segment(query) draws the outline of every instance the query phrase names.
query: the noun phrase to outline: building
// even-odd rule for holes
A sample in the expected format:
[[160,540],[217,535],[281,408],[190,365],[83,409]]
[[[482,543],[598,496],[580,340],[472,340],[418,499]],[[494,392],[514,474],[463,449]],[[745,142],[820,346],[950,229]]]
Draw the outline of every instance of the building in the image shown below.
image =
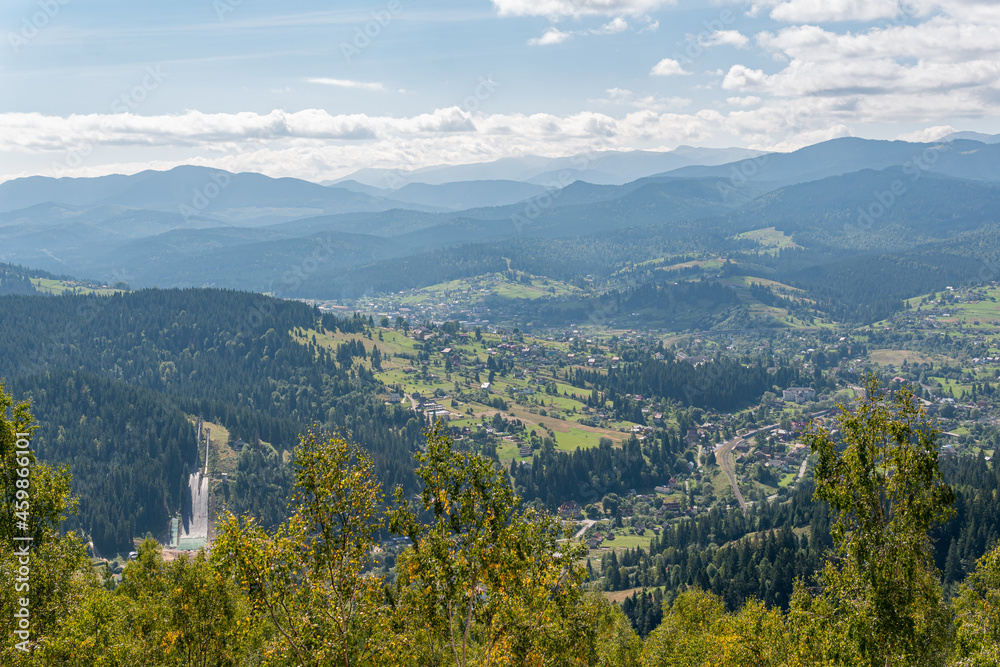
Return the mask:
[[558,512],[560,517],[566,519],[576,519],[582,517],[582,510],[579,504],[575,501],[568,501],[559,506]]
[[782,398],[786,401],[790,401],[799,404],[809,401],[813,401],[816,397],[816,393],[814,389],[806,387],[791,387],[784,390]]

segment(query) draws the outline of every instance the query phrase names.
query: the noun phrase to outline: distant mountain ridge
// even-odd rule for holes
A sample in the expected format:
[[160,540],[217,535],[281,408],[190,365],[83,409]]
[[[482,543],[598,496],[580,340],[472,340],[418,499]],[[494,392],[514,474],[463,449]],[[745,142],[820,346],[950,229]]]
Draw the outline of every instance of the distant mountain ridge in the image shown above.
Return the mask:
[[847,137],[811,145],[789,153],[772,153],[755,158],[717,166],[692,166],[669,171],[662,175],[679,178],[696,177],[730,178],[736,184],[744,182],[765,182],[776,186],[807,182],[867,169],[879,170],[895,166],[904,167],[913,172],[925,171],[951,176],[995,181],[1000,180],[1000,144],[990,144],[962,139],[949,142],[911,143],[900,141],[878,141]]
[[619,185],[647,176],[691,165],[717,165],[762,155],[762,151],[740,148],[725,148],[721,149],[681,146],[671,151],[602,151],[555,158],[531,155],[515,158],[504,158],[490,162],[461,165],[441,165],[412,170],[362,169],[340,179],[323,183],[335,185],[342,181],[350,181],[383,189],[395,190],[409,183],[436,185],[452,182],[482,180],[511,180],[543,185],[557,184],[564,186],[575,180],[583,180],[594,184]]
[[[412,286],[437,273],[420,269],[422,262],[450,261],[449,276],[483,266],[460,257],[513,243],[560,248],[532,267],[540,271],[561,262],[578,267],[582,251],[600,261],[590,249],[630,243],[613,266],[656,259],[656,253],[677,253],[674,243],[726,245],[738,232],[773,227],[792,237],[799,246],[826,252],[895,252],[973,232],[1000,219],[1000,146],[964,138],[928,143],[889,142],[849,138],[824,142],[789,153],[774,153],[717,165],[689,166],[643,177],[618,185],[589,183],[560,172],[564,185],[470,178],[442,184],[413,183],[389,190],[350,180],[332,187],[295,179],[276,179],[257,174],[237,174],[198,167],[87,179],[26,178],[0,183],[0,260],[64,274],[128,281],[132,286],[208,286],[273,291],[283,275],[307,259],[318,264],[309,276],[310,294],[345,294],[374,288],[394,289],[400,259],[407,257],[405,283]],[[544,175],[556,162],[545,157],[503,163]],[[605,167],[618,158],[655,167],[663,155],[604,155]],[[868,208],[877,213],[863,235],[844,233]],[[706,155],[698,149],[676,150],[686,160]],[[363,267],[374,279],[355,277],[352,272]],[[475,176],[483,165],[471,165],[465,176]],[[897,189],[888,205],[880,198]]]
[[[129,176],[118,175],[92,178],[52,178],[39,176],[12,180],[0,184],[0,211],[9,212],[48,203],[85,207],[108,205],[181,214],[185,219],[197,216],[237,224],[266,224],[310,215],[365,211],[380,211],[401,207],[400,202],[342,188],[326,187],[299,179],[270,177],[254,173],[236,173],[196,166],[180,166],[167,171],[145,171]],[[409,208],[424,208],[418,204]]]

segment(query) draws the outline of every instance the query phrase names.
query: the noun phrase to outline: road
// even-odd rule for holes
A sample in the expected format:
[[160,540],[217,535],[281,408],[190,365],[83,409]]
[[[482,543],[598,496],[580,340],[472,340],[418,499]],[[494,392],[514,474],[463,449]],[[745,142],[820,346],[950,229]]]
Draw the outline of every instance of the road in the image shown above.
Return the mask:
[[808,457],[805,457],[802,462],[796,479],[796,482],[800,481],[804,475],[806,470],[808,461]]
[[736,479],[732,455],[733,448],[744,440],[740,437],[736,437],[719,445],[716,451],[717,462],[728,477],[735,496],[740,507],[745,510],[747,505],[740,490]]
[[582,526],[580,530],[575,534],[572,539],[580,539],[588,529],[597,522],[593,520],[586,519],[581,522]]
[[[735,446],[759,432],[764,432],[779,428],[779,423],[748,431],[744,436],[738,436],[719,445],[716,449],[717,462],[728,477],[735,496],[741,508],[745,510],[747,505],[740,490],[736,479],[732,453]],[[808,458],[801,464],[797,480],[801,479],[805,472]],[[832,411],[831,409],[815,412],[808,416],[812,418],[822,416]]]

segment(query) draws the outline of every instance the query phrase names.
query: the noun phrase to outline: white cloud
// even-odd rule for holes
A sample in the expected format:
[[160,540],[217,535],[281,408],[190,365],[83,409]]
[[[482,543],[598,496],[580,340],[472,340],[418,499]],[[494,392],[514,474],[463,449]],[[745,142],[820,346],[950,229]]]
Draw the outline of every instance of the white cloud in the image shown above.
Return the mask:
[[[26,113],[0,113],[0,154],[5,155],[0,180],[14,169],[64,176],[128,172],[190,164],[308,178],[332,178],[365,166],[415,168],[434,164],[476,162],[526,154],[567,155],[589,150],[675,147],[679,145],[740,145],[754,148],[787,150],[838,136],[873,134],[887,138],[906,129],[903,139],[934,140],[970,119],[1000,119],[1000,5],[976,0],[917,0],[921,5],[905,20],[846,30],[814,25],[777,26],[753,36],[764,57],[730,62],[719,77],[701,72],[718,67],[716,62],[687,65],[667,57],[650,69],[653,76],[676,76],[697,72],[707,100],[698,108],[685,98],[662,97],[615,87],[571,115],[470,113],[454,107],[408,116],[333,114],[321,109],[213,114],[191,111],[169,115],[98,114],[63,117]],[[563,41],[623,25],[637,31],[649,19],[620,12],[593,22],[594,28],[550,29],[552,39]],[[379,84],[335,79],[329,85],[374,87]],[[719,43],[741,41],[719,33]],[[170,159],[148,160],[151,151]],[[770,2],[768,10],[791,3]],[[974,124],[985,131],[992,120]],[[74,162],[66,158],[82,147]]]
[[544,46],[561,44],[571,37],[572,33],[561,31],[554,27],[549,27],[541,37],[529,39],[527,43],[533,46]]
[[896,18],[904,12],[898,0],[771,0],[757,4],[773,7],[769,16],[775,20],[790,23],[840,22],[847,21],[869,21]]
[[912,132],[901,134],[896,137],[896,140],[919,143],[927,143],[936,141],[950,134],[959,131],[950,125],[939,125]]
[[650,73],[655,76],[668,76],[687,75],[690,73],[685,71],[681,65],[676,59],[665,58],[660,61],[652,68]]
[[[0,152],[19,155],[39,165],[35,173],[57,176],[77,176],[122,173],[187,164],[320,180],[341,175],[362,167],[414,168],[444,163],[461,164],[524,154],[567,155],[592,150],[672,147],[679,145],[772,145],[805,133],[827,130],[832,109],[826,103],[800,109],[781,104],[724,113],[711,109],[682,112],[690,100],[641,95],[620,88],[609,90],[605,104],[631,109],[622,115],[587,111],[564,116],[549,114],[471,114],[455,107],[409,117],[370,116],[364,114],[336,115],[317,109],[289,112],[212,114],[190,111],[176,115],[142,116],[119,114],[60,117],[29,113],[0,113]],[[151,148],[159,155],[171,155],[170,160],[149,161]],[[0,173],[0,179],[24,174]]]
[[659,21],[651,19],[651,18],[647,16],[642,18],[646,21],[646,25],[638,31],[639,33],[654,32],[659,29]]
[[618,34],[628,30],[630,26],[624,18],[620,17],[616,17],[598,28],[576,31],[562,31],[554,27],[549,27],[542,36],[528,40],[527,44],[533,46],[544,46],[560,44],[577,35],[581,36],[594,35],[607,35]]
[[315,78],[307,78],[306,82],[310,83],[326,85],[337,87],[358,89],[380,91],[386,90],[382,83],[374,82],[364,82],[344,79],[324,78],[317,77]]
[[739,90],[760,88],[767,81],[767,77],[762,70],[755,70],[742,65],[737,64],[732,66],[722,82],[722,88],[728,90]]
[[762,98],[755,96],[747,96],[743,97],[730,97],[726,99],[727,103],[732,106],[746,107],[759,106],[762,102]]
[[772,105],[779,100],[826,99],[834,122],[850,119],[852,123],[932,123],[957,116],[973,118],[996,117],[1000,111],[1000,9],[962,0],[957,1],[919,22],[883,24],[866,30],[838,32],[813,25],[790,26],[775,32],[760,32],[755,38],[759,47],[772,55],[779,68],[772,73],[746,64],[732,64],[722,83],[722,88],[744,96],[759,96]]
[[597,29],[589,31],[593,34],[598,35],[615,34],[623,32],[628,29],[629,25],[625,19],[621,17],[617,17],[606,24]]
[[[39,165],[32,173],[56,176],[91,176],[112,173],[132,173],[148,168],[166,169],[179,164],[194,164],[236,171],[256,171],[270,175],[320,179],[342,175],[362,167],[414,168],[444,163],[466,163],[524,154],[565,155],[593,150],[702,144],[720,140],[728,144],[747,120],[732,122],[717,111],[704,110],[693,113],[661,112],[654,109],[677,108],[688,101],[637,95],[620,90],[616,103],[636,109],[618,117],[589,111],[563,116],[548,114],[520,114],[472,115],[455,107],[409,117],[368,116],[363,114],[335,115],[316,109],[293,112],[210,114],[192,111],[177,115],[143,116],[120,114],[60,117],[29,113],[0,113],[0,151],[18,155]],[[151,148],[159,155],[171,155],[170,159],[148,160]],[[0,179],[28,174],[0,172]],[[754,121],[761,126],[771,121]]]
[[750,39],[738,31],[734,30],[718,30],[713,32],[710,36],[701,41],[702,46],[712,46],[725,45],[734,46],[741,49],[746,47]]
[[689,106],[693,100],[688,98],[676,97],[663,97],[655,95],[637,95],[630,90],[617,88],[606,89],[607,98],[590,101],[596,104],[610,104],[630,107],[642,110],[649,110],[660,112],[679,109]]
[[676,0],[492,0],[500,16],[541,16],[553,18],[562,17],[576,17],[592,15],[613,16],[631,15],[636,16],[675,4]]

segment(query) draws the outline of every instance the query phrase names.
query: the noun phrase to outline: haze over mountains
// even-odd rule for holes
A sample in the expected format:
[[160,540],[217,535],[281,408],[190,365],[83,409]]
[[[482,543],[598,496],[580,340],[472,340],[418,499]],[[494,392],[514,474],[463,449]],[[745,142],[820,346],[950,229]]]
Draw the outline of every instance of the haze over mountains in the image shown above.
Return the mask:
[[419,183],[434,185],[467,180],[507,180],[546,185],[558,181],[563,172],[567,172],[575,179],[597,184],[618,185],[649,175],[693,165],[718,165],[761,155],[762,151],[739,148],[716,149],[682,146],[672,151],[659,152],[647,151],[602,151],[557,158],[530,156],[463,165],[443,165],[414,170],[363,169],[329,184],[352,181],[370,186],[397,188],[404,184]]
[[[26,178],[0,183],[0,261],[98,280],[125,280],[133,286],[211,286],[277,292],[283,296],[342,297],[422,285],[484,270],[472,257],[515,256],[530,238],[533,261],[578,264],[591,245],[615,243],[620,250],[598,256],[583,274],[611,274],[625,263],[650,261],[681,247],[713,251],[741,232],[773,226],[789,235],[809,256],[813,266],[845,258],[836,253],[899,252],[991,228],[1000,210],[1000,146],[995,137],[959,133],[948,140],[924,144],[844,138],[813,145],[791,153],[763,155],[741,149],[679,149],[667,153],[631,152],[554,159],[530,157],[463,166],[442,166],[400,175],[367,169],[332,185],[186,166],[166,171],[79,179]],[[309,257],[311,270],[294,284],[281,278]]]

